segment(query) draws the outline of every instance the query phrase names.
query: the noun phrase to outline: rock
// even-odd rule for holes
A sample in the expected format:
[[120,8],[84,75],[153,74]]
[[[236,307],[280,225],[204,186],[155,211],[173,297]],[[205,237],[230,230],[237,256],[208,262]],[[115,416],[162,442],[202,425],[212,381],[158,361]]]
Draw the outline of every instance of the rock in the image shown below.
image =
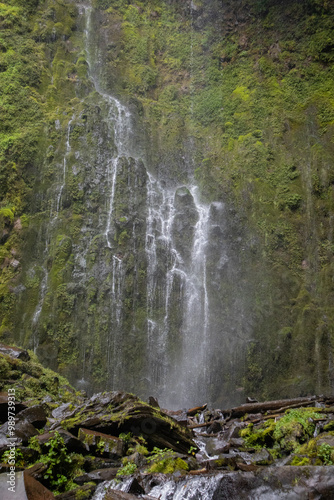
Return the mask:
[[69,432],[65,430],[60,428],[55,431],[48,432],[42,434],[37,437],[39,443],[42,449],[47,442],[54,437],[56,431],[63,438],[65,445],[70,452],[78,452],[80,453],[88,451],[88,447],[77,438]]
[[136,467],[141,467],[147,464],[147,460],[145,456],[138,452],[135,452],[127,457],[130,462],[135,464],[138,466]]
[[74,478],[74,482],[77,484],[81,485],[87,482],[91,482],[92,481],[96,483],[98,483],[111,480],[115,478],[118,470],[118,468],[107,468],[105,469],[101,469],[95,470],[81,476]]
[[[8,418],[8,393],[6,392],[0,392],[0,422],[3,423],[7,422]],[[26,409],[28,407],[24,404],[19,402],[15,402],[15,410],[16,414],[22,410]]]
[[50,491],[39,482],[31,476],[24,472],[24,483],[26,494],[28,500],[53,500],[56,498],[51,491]]
[[[205,474],[192,478],[188,476],[179,478],[178,481],[159,484],[150,490],[146,489],[146,493],[156,498],[160,496],[164,498],[197,499],[206,498],[224,500],[254,499],[259,500],[333,500],[334,484],[334,474],[331,466],[321,467],[293,467],[286,466],[282,467],[258,467],[253,471],[245,471],[239,470],[232,472],[225,471],[212,474],[209,477]],[[236,467],[240,468],[245,466],[238,463]]]
[[322,445],[322,444],[326,444],[334,448],[334,436],[332,433],[326,432],[327,433],[320,434],[317,439],[317,445],[318,447]]
[[145,493],[145,491],[141,485],[136,477],[132,477],[130,481],[127,483],[126,490],[125,492],[128,493],[137,495],[141,495]]
[[19,422],[25,421],[31,424],[38,429],[43,428],[47,421],[48,411],[46,404],[40,404],[25,409],[21,411],[17,414],[17,418]]
[[221,431],[222,430],[222,426],[221,422],[217,421],[214,421],[207,429],[207,434],[215,434]]
[[228,440],[232,439],[233,438],[239,438],[239,436],[240,430],[241,430],[246,427],[247,427],[248,423],[246,421],[245,423],[243,422],[233,421],[228,430],[227,433],[224,433],[224,438]]
[[187,426],[188,422],[187,412],[184,410],[178,410],[176,411],[163,409],[162,411],[166,414],[171,417],[179,423],[180,425]]
[[157,399],[151,396],[148,399],[148,401],[149,405],[156,408],[160,408],[159,404]]
[[[19,421],[15,423],[15,425],[14,436],[21,440],[21,441],[24,445],[28,444],[29,439],[34,436],[38,434],[38,430],[30,423],[26,421]],[[7,422],[6,424],[5,423],[3,427],[7,427]]]
[[36,464],[35,464],[27,469],[25,469],[25,474],[30,476],[37,480],[41,480],[43,477],[44,472],[47,470],[48,466],[47,464],[41,462]]
[[72,403],[64,403],[59,406],[53,410],[51,414],[53,419],[57,420],[58,419],[63,419],[72,417],[75,414],[76,410],[73,406]]
[[211,456],[217,455],[221,453],[226,453],[229,451],[231,444],[227,441],[223,440],[219,438],[208,438],[204,440],[205,446],[205,448],[208,455]]
[[190,430],[181,426],[173,419],[159,410],[139,400],[136,396],[121,392],[116,391],[96,394],[85,403],[78,406],[69,416],[67,407],[58,413],[53,412],[54,421],[50,429],[55,429],[61,425],[75,433],[81,428],[93,430],[113,436],[130,432],[135,435],[143,435],[150,447],[169,448],[181,453],[187,453],[192,445],[196,450],[196,445],[192,439],[193,435]]
[[104,500],[138,500],[138,497],[129,493],[122,492],[117,490],[109,489],[106,493],[103,499]]
[[241,462],[237,463],[237,468],[242,471],[247,472],[253,472],[257,470],[258,470],[259,467],[253,464],[248,464],[240,463]]
[[87,429],[79,428],[78,438],[88,449],[91,453],[93,451],[110,458],[121,458],[124,454],[124,442],[119,438],[95,431]]
[[256,451],[256,452],[251,458],[251,462],[252,464],[261,465],[268,465],[272,464],[274,460],[270,453],[267,449],[263,448],[263,449]]
[[27,351],[19,348],[0,343],[0,354],[4,354],[16,359],[19,359],[23,361],[29,361],[30,357]]
[[113,460],[106,458],[90,456],[86,456],[85,461],[83,466],[84,470],[88,471],[88,472],[99,469],[106,468],[120,468],[121,466],[121,460]]
[[245,442],[243,438],[231,438],[230,441],[230,446],[235,448],[239,448],[243,447]]
[[216,469],[229,467],[231,471],[237,467],[237,463],[236,456],[227,454],[220,454],[219,458],[207,460],[207,465],[209,469]]

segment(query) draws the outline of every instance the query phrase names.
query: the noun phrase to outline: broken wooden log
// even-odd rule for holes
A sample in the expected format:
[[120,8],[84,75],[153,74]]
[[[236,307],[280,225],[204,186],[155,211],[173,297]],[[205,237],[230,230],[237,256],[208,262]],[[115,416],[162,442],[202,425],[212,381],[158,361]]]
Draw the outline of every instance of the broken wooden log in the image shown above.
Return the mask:
[[231,418],[239,418],[247,414],[252,413],[264,413],[270,411],[275,411],[275,413],[282,411],[286,411],[283,409],[288,409],[292,406],[297,407],[307,406],[310,404],[314,404],[317,402],[323,402],[327,398],[313,396],[311,397],[290,399],[282,400],[268,401],[260,403],[247,403],[243,405],[231,409]]
[[192,408],[187,411],[187,416],[193,416],[200,412],[205,410],[207,408],[207,404],[204,405]]

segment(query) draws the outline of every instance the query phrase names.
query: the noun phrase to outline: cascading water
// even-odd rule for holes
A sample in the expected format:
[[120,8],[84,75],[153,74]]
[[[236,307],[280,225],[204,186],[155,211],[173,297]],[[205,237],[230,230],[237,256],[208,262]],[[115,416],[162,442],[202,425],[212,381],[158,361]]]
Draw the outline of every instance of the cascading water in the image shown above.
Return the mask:
[[[103,389],[127,390],[143,397],[155,396],[163,406],[173,408],[191,406],[219,398],[222,390],[219,383],[223,377],[232,379],[230,367],[223,359],[238,356],[234,332],[227,331],[228,342],[224,340],[225,327],[242,309],[243,304],[234,299],[237,280],[225,239],[225,210],[222,204],[202,202],[194,177],[194,163],[191,150],[180,161],[183,182],[174,179],[167,166],[153,164],[149,153],[150,141],[143,138],[142,126],[132,102],[126,105],[110,94],[104,60],[105,56],[96,25],[99,15],[89,6],[80,5],[79,9],[84,23],[84,41],[89,80],[85,82],[85,91],[80,94],[80,105],[63,128],[63,118],[55,123],[57,133],[64,129],[65,140],[59,148],[54,170],[61,173],[49,188],[46,206],[57,207],[51,213],[47,232],[47,255],[43,254],[36,260],[43,273],[39,283],[40,289],[31,318],[35,345],[46,358],[66,354],[71,371],[64,373],[75,383],[91,392]],[[54,338],[53,346],[44,347],[45,338]],[[79,225],[73,225],[73,212]],[[221,287],[224,282],[230,283],[229,288]]]
[[[145,247],[147,259],[147,336],[146,349],[148,361],[146,377],[151,391],[158,393],[162,400],[174,406],[178,403],[170,394],[176,375],[179,380],[177,400],[181,403],[182,400],[198,397],[199,385],[205,387],[206,357],[207,339],[209,323],[209,301],[206,280],[206,262],[205,251],[209,211],[209,206],[200,205],[197,187],[193,185],[189,187],[167,187],[147,171],[147,213]],[[108,247],[112,247],[111,242],[114,214],[115,192],[117,188],[118,168],[121,157],[135,156],[133,145],[133,131],[130,112],[116,99],[102,90],[98,77],[97,61],[101,60],[97,52],[93,59],[90,39],[91,21],[91,8],[86,8],[86,35],[89,70],[94,87],[109,107],[109,121],[114,128],[114,140],[116,151],[109,163],[108,173],[109,197],[109,207],[105,234]],[[114,319],[113,340],[109,346],[108,363],[115,375],[111,377],[113,387],[122,378],[119,348],[122,339],[116,337],[121,331],[122,308],[124,297],[122,286],[124,275],[121,258],[113,254],[112,265],[111,301],[112,305],[111,315]],[[190,227],[186,229],[188,241],[184,242],[180,227],[181,219],[190,214]],[[175,336],[175,323],[178,323],[176,345],[172,346]],[[181,363],[183,373],[180,378],[177,367]],[[180,348],[181,356],[174,354]],[[201,382],[197,381],[200,374]]]

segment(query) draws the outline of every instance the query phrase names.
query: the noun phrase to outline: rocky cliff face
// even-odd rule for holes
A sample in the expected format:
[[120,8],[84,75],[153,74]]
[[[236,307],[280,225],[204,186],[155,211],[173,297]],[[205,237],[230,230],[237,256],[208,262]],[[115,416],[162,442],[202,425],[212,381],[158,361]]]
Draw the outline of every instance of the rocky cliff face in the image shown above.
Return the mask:
[[[332,177],[332,13],[329,3],[230,2],[132,2],[99,0],[92,5],[52,2],[36,7],[4,4],[4,39],[1,77],[27,94],[24,115],[10,105],[10,83],[2,100],[8,118],[3,128],[3,197],[0,211],[3,230],[1,293],[2,336],[35,349],[43,360],[88,390],[109,388],[133,391],[144,396],[155,393],[165,405],[194,405],[198,399],[229,406],[242,400],[245,391],[264,396],[296,396],[333,389],[333,267],[332,222],[333,200]],[[15,75],[19,67],[35,77],[24,82]],[[18,54],[10,63],[9,50]],[[31,60],[26,56],[30,49],[35,55]]]

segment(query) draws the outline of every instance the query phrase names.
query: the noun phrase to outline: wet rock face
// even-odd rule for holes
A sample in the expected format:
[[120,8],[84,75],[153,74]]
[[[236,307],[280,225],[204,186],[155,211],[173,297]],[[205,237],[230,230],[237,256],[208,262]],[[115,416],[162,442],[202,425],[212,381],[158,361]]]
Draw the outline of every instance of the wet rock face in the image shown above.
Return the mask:
[[178,188],[175,193],[175,210],[176,212],[174,216],[172,232],[176,250],[179,252],[181,257],[188,266],[189,263],[193,246],[194,233],[195,229],[194,227],[198,220],[198,212],[195,205],[193,197],[189,190],[185,187]]

